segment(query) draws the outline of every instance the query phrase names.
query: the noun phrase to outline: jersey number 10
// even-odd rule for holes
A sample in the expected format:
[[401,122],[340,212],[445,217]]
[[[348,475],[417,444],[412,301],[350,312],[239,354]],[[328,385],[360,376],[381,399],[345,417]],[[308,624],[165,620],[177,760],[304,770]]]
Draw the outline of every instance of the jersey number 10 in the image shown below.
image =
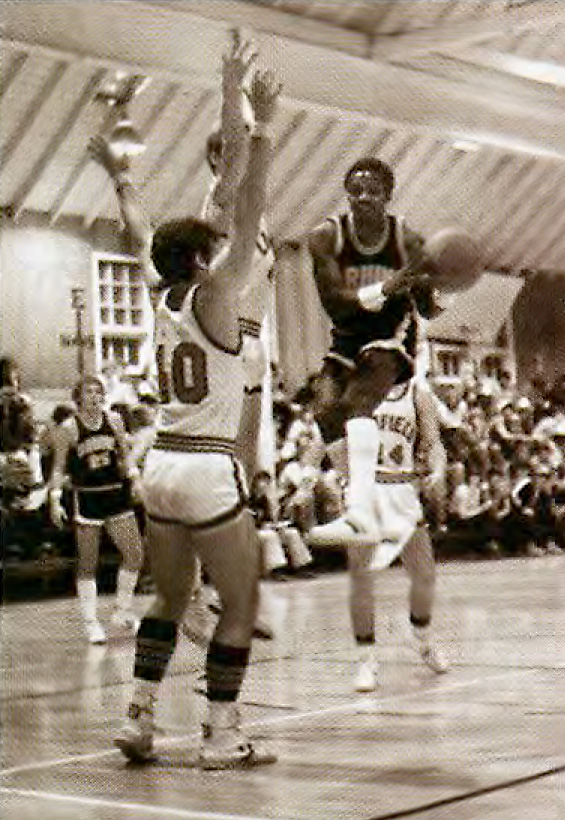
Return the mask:
[[166,345],[159,345],[157,349],[157,366],[160,398],[162,403],[168,403],[175,399],[186,404],[196,404],[202,401],[208,393],[208,385],[206,355],[205,351],[193,342],[182,342],[171,352],[170,363],[166,361]]

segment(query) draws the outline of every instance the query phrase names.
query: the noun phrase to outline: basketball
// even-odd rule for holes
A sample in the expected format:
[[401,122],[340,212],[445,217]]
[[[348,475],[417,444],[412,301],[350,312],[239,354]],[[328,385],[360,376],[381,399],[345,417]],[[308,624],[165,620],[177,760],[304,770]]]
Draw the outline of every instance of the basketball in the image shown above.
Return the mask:
[[433,265],[435,272],[432,276],[433,284],[440,290],[446,292],[455,292],[465,290],[474,285],[483,272],[483,268],[480,250],[477,242],[468,232],[458,227],[448,227],[441,230],[428,239],[425,244],[425,251]]

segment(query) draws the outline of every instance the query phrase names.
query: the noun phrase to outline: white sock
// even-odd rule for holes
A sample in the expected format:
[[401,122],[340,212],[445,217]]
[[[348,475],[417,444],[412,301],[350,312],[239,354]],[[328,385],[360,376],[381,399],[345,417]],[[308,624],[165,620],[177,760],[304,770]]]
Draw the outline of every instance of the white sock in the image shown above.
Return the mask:
[[238,726],[238,710],[236,704],[232,702],[212,701],[208,701],[207,722],[212,728],[219,730],[237,730]]
[[374,644],[357,644],[358,654],[358,659],[359,663],[363,664],[374,665],[374,655],[375,651]]
[[120,568],[117,575],[116,594],[116,606],[118,610],[126,611],[130,610],[134,593],[137,583],[139,572],[128,570],[124,568]]
[[152,711],[157,697],[159,682],[136,678],[134,685],[134,690],[132,698],[132,702],[141,707],[144,707]]
[[93,578],[81,578],[77,580],[77,591],[80,610],[85,621],[95,621],[97,618],[97,591],[96,580]]
[[431,637],[431,629],[430,625],[422,626],[417,626],[413,625],[413,633],[420,647],[425,649],[429,646]]
[[360,508],[364,511],[370,513],[372,508],[372,496],[378,457],[378,433],[375,421],[370,418],[356,418],[348,421],[346,425],[349,476],[347,498],[349,508]]

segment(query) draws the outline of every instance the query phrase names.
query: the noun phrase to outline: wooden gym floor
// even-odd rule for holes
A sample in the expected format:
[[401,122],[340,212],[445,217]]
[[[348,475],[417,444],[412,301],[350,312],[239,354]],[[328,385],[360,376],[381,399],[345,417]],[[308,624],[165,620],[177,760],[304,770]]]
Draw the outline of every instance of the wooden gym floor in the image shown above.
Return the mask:
[[[380,684],[377,692],[361,696],[352,690],[354,653],[347,608],[347,577],[342,570],[308,579],[266,584],[270,608],[278,633],[275,641],[255,643],[249,675],[242,696],[242,714],[250,734],[268,741],[279,753],[278,764],[245,771],[203,773],[194,764],[204,700],[198,692],[204,652],[185,638],[181,639],[158,707],[158,763],[148,767],[127,766],[111,740],[125,712],[131,689],[133,642],[114,635],[105,648],[85,645],[73,599],[7,604],[2,611],[3,770],[1,790],[3,820],[169,820],[381,820],[397,818],[424,820],[565,820],[565,557],[540,558],[440,564],[435,625],[452,663],[450,673],[437,678],[421,664],[410,646],[406,617],[407,579],[399,567],[378,576]],[[101,598],[103,619],[110,614],[111,598]],[[147,599],[137,597],[138,610],[143,611]]]

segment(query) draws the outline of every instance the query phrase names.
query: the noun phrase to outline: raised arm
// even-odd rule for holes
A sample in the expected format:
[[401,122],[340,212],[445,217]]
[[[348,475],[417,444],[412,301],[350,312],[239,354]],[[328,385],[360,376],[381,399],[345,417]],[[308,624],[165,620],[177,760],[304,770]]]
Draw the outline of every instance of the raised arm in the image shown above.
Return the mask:
[[250,99],[255,117],[255,127],[251,137],[251,142],[245,175],[235,196],[234,229],[226,254],[219,258],[211,279],[217,283],[228,281],[230,290],[233,295],[240,294],[243,288],[250,283],[252,267],[251,265],[262,215],[266,208],[268,175],[270,170],[272,149],[272,135],[271,124],[276,111],[280,87],[270,71],[254,73],[250,94]]
[[140,198],[133,184],[129,171],[129,159],[116,156],[108,142],[101,134],[90,140],[87,150],[91,158],[105,170],[111,179],[114,185],[121,214],[127,234],[130,252],[137,258],[147,285],[153,287],[159,284],[160,278],[151,261],[151,246],[153,231],[149,221],[142,207]]
[[249,41],[241,42],[239,33],[236,29],[232,34],[232,43],[230,52],[223,57],[222,70],[222,105],[220,129],[216,136],[220,145],[216,164],[213,168],[216,178],[211,192],[204,205],[202,216],[208,221],[221,233],[228,235],[232,232],[235,212],[235,194],[242,180],[247,165],[249,135],[253,126],[250,103],[248,116],[246,118],[244,83],[247,74],[256,56]]

